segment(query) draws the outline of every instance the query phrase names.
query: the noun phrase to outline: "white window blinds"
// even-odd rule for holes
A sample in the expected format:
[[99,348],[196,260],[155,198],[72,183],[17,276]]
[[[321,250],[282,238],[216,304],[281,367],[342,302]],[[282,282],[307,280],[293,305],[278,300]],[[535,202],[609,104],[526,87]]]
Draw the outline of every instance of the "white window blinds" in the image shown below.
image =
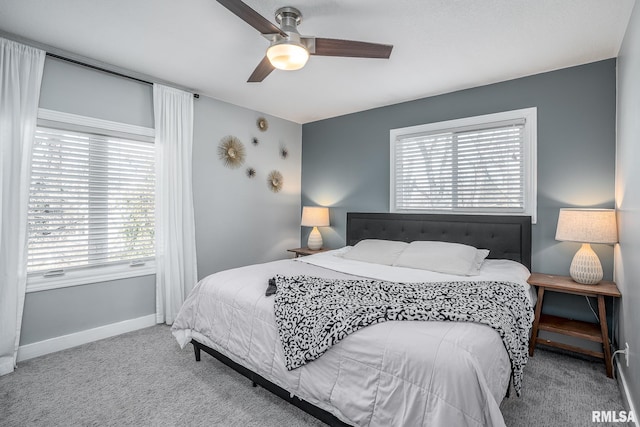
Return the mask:
[[429,129],[423,130],[419,127],[392,131],[391,148],[391,206],[394,211],[448,211],[460,213],[508,213],[531,214],[534,185],[532,175],[533,170],[529,137],[526,117],[478,123],[469,125],[450,127],[429,125]]
[[39,127],[34,142],[28,219],[29,223],[28,272],[47,271],[53,273],[73,268],[122,263],[138,264],[154,257],[154,200],[155,184],[154,145],[148,142]]

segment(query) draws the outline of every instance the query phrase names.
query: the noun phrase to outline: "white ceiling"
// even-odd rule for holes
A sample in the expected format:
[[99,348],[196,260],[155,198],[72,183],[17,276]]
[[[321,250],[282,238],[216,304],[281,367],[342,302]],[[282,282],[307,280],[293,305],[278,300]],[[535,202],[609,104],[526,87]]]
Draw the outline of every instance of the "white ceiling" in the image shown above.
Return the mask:
[[312,56],[303,70],[287,72],[276,70],[262,83],[246,83],[247,78],[264,55],[268,42],[254,29],[213,0],[0,0],[0,30],[193,89],[202,94],[299,123],[303,123],[410,100],[520,77],[617,56],[635,0],[244,0],[247,4],[272,22],[274,11],[282,6],[294,6],[302,11],[300,34],[394,44],[390,60]]

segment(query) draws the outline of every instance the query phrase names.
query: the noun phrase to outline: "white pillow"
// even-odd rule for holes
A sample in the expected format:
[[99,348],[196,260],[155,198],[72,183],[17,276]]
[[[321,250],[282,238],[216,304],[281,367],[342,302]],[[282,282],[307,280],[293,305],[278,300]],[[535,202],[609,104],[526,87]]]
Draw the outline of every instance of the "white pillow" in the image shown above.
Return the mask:
[[460,275],[474,275],[479,273],[479,269],[484,259],[488,254],[487,250],[485,256],[483,251],[478,258],[478,250],[474,247],[462,244],[436,241],[414,241],[407,247],[397,259],[394,265],[397,266],[421,269],[449,274]]
[[405,242],[373,239],[367,239],[359,242],[350,250],[342,255],[343,258],[372,263],[387,265],[393,265],[398,257],[409,244]]
[[476,254],[475,261],[468,273],[466,275],[471,276],[480,275],[480,270],[485,259],[489,255],[490,251],[486,249],[477,249]]

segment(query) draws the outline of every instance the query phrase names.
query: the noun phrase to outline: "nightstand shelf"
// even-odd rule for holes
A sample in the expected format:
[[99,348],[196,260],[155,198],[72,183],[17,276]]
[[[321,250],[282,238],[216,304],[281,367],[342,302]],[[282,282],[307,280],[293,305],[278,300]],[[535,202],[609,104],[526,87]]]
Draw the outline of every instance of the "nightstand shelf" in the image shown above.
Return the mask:
[[[615,283],[610,281],[603,281],[596,285],[586,285],[577,283],[570,278],[571,277],[533,273],[528,280],[530,284],[538,287],[538,297],[529,348],[529,355],[533,356],[536,344],[542,344],[599,358],[605,361],[607,376],[612,377],[613,373],[607,323],[604,297],[607,296],[619,298],[621,295]],[[596,297],[598,302],[598,311],[599,323],[593,323],[575,320],[552,315],[542,314],[542,309],[545,291],[550,291],[592,297]],[[538,334],[540,330],[595,342],[601,344],[603,351],[600,352],[539,337]]]
[[[595,342],[602,344],[603,340],[600,325],[596,323],[592,323],[568,319],[556,316],[542,314],[539,321],[538,330],[543,330],[549,332],[566,335]],[[596,352],[591,350],[549,340],[537,337],[536,342],[570,351],[584,354],[603,359],[605,355],[601,352]]]

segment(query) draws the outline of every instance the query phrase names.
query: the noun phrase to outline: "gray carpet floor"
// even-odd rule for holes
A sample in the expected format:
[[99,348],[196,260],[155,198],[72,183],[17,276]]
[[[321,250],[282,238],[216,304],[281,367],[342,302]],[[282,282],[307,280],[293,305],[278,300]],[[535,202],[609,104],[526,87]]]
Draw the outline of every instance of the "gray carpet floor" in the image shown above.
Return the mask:
[[[320,426],[324,424],[260,387],[254,388],[249,380],[204,353],[200,363],[195,363],[191,346],[181,351],[167,326],[155,326],[22,362],[16,371],[0,378],[0,426],[176,426],[205,425],[250,427],[255,426]],[[504,400],[501,406],[507,426],[591,426],[591,410],[623,410],[620,394],[615,380],[606,377],[603,364],[538,349],[526,368],[522,398],[512,397]]]

